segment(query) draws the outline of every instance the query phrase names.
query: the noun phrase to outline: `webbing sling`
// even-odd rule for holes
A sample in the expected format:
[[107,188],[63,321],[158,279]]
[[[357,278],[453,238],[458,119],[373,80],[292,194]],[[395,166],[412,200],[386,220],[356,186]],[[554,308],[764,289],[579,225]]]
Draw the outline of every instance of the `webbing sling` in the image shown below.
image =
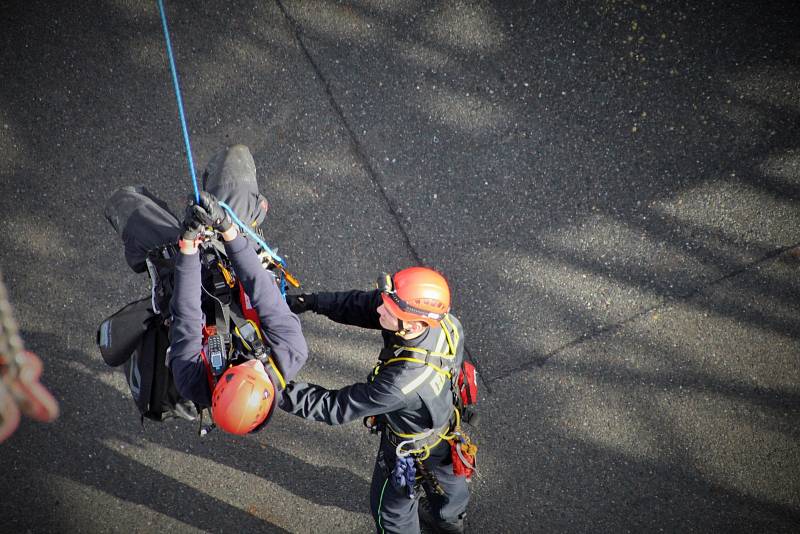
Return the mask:
[[[248,322],[252,322],[260,340],[264,342],[264,337],[260,325],[260,321],[257,311],[253,308],[241,282],[231,277],[230,272],[219,263],[221,274],[228,289],[221,296],[218,291],[213,295],[216,333],[220,334],[223,340],[223,346],[227,347],[232,343],[230,331],[231,321],[238,330]],[[267,353],[265,358],[261,360],[270,379],[276,389],[285,389],[286,383],[282,373],[277,366],[271,354]],[[210,331],[204,327],[203,349],[200,353],[205,366],[210,389],[213,394],[217,380],[205,353],[205,345]],[[239,300],[238,305],[232,297],[230,289],[238,284]],[[215,289],[222,288],[222,284],[216,285]],[[268,349],[268,345],[264,343]]]
[[241,314],[232,313],[231,318],[237,329],[240,329],[249,321],[254,325],[257,335],[268,351],[266,355],[266,359],[261,361],[275,388],[286,389],[286,381],[274,360],[269,350],[269,346],[265,341],[261,326],[260,319],[256,310],[250,304],[250,300],[244,289],[243,285],[239,281],[239,302]]

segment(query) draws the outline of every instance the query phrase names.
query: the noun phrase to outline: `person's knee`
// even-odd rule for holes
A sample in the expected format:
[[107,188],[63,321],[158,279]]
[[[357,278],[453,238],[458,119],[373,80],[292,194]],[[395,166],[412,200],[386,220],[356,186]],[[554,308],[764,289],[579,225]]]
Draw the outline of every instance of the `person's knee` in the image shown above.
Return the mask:
[[236,144],[229,147],[227,152],[229,156],[246,157],[252,157],[249,149],[246,145],[240,144]]
[[225,166],[234,168],[239,172],[247,172],[248,174],[255,171],[255,166],[254,159],[251,152],[248,147],[242,144],[237,144],[229,147],[225,156]]

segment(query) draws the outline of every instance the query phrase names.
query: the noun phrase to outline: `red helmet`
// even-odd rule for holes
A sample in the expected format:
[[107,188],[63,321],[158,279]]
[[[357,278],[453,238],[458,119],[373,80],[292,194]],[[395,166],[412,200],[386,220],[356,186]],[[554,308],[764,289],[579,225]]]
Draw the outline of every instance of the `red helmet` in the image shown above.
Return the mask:
[[263,422],[272,410],[275,397],[275,390],[260,361],[250,360],[242,364],[234,366],[226,370],[220,378],[213,392],[212,399],[212,417],[217,426],[230,433],[240,435],[249,433]]
[[422,267],[411,267],[399,271],[392,276],[384,275],[379,280],[379,287],[382,291],[383,304],[393,315],[404,321],[421,321],[432,327],[438,327],[440,321],[449,310],[450,306],[450,291],[446,279],[439,273],[430,268]]

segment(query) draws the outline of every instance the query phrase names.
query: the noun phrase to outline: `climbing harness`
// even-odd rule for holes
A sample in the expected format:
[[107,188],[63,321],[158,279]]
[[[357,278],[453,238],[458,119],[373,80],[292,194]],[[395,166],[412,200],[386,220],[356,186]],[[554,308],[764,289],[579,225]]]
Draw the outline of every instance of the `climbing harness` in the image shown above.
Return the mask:
[[[473,365],[463,361],[456,377],[448,365],[455,361],[459,338],[459,332],[448,313],[441,317],[442,324],[440,336],[432,350],[394,344],[386,349],[392,353],[376,365],[371,375],[372,381],[387,366],[404,362],[414,363],[426,366],[427,370],[402,389],[407,393],[417,388],[435,373],[440,376],[443,382],[449,382],[453,401],[453,415],[442,427],[411,434],[402,433],[395,429],[385,417],[369,417],[364,419],[365,426],[373,433],[384,431],[390,444],[394,446],[397,462],[392,471],[393,485],[399,488],[400,472],[407,473],[407,465],[413,457],[417,475],[432,489],[443,496],[444,491],[434,474],[424,466],[424,461],[430,457],[431,451],[443,441],[447,441],[450,446],[454,474],[470,480],[476,469],[477,447],[462,428],[462,412],[477,401],[477,374]],[[438,360],[439,366],[431,362],[432,358]]]
[[[434,430],[431,429],[422,433],[411,435],[398,434],[393,432],[393,434],[402,437],[408,437],[409,439],[403,440],[396,444],[395,452],[398,457],[404,457],[413,454],[426,454],[426,458],[429,454],[430,450],[430,446],[419,446],[420,443],[434,434]],[[409,445],[418,448],[405,449]],[[439,439],[435,442],[437,443],[442,440]]]

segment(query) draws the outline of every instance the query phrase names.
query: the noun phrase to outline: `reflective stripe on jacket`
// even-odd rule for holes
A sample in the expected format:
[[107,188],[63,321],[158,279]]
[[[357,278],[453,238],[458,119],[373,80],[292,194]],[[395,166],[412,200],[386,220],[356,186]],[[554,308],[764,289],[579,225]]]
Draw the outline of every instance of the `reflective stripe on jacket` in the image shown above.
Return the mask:
[[[417,362],[401,360],[381,367],[378,373],[371,373],[367,380],[336,390],[331,390],[314,384],[302,383],[289,384],[281,397],[280,407],[286,411],[307,419],[325,422],[332,426],[374,415],[383,415],[394,431],[404,434],[415,434],[439,427],[447,421],[453,412],[453,399],[449,382],[427,365]],[[377,309],[382,302],[379,290],[318,293],[314,311],[340,323],[381,330]],[[442,338],[446,339],[441,328],[429,328],[423,335],[411,340],[406,340],[382,329],[384,349],[378,359],[384,362],[397,357],[401,349],[436,353],[442,346]],[[458,320],[450,316],[452,327],[458,339],[451,362],[444,365],[451,370],[459,368],[463,355],[463,331]],[[430,362],[441,367],[439,357],[430,357]],[[425,354],[415,351],[414,358],[425,359]]]

